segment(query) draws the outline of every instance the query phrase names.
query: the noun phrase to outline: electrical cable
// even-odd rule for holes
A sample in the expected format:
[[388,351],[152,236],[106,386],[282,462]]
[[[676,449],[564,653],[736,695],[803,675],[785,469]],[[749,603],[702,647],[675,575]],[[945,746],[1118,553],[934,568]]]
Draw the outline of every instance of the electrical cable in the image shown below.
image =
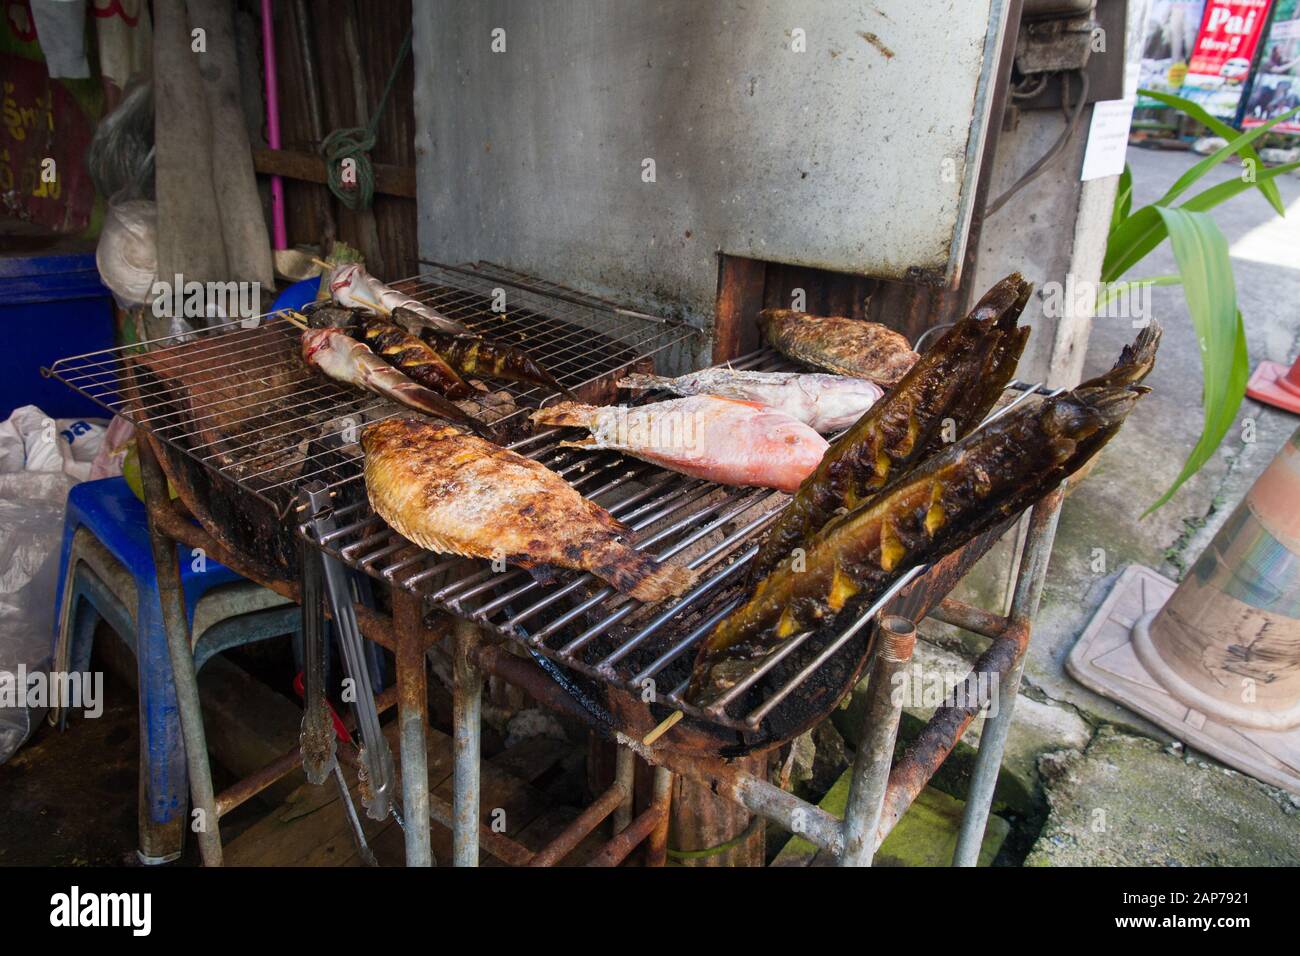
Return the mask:
[[1050,149],[1038,160],[1008,189],[985,207],[984,214],[985,220],[1003,207],[1010,199],[1042,173],[1051,161],[1059,155],[1072,138],[1079,124],[1084,108],[1088,102],[1089,78],[1086,73],[1080,73],[1081,89],[1078,101],[1071,110],[1069,106],[1069,73],[1064,72],[1060,74],[1062,87],[1062,109],[1067,117],[1066,127]]

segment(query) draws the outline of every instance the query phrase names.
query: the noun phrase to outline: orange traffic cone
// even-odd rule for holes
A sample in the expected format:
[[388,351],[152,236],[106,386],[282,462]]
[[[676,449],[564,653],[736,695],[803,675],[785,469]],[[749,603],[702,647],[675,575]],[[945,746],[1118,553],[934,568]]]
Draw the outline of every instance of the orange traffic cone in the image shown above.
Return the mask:
[[[1162,608],[1137,620],[1132,633],[1133,646],[1148,673],[1173,697],[1201,713],[1235,727],[1281,732],[1300,725],[1300,433],[1299,429],[1265,470]],[[1293,366],[1285,388],[1297,387],[1293,400],[1300,412],[1300,372]]]
[[1262,360],[1249,380],[1246,392],[1251,398],[1300,415],[1300,357],[1298,357],[1289,370],[1281,364]]

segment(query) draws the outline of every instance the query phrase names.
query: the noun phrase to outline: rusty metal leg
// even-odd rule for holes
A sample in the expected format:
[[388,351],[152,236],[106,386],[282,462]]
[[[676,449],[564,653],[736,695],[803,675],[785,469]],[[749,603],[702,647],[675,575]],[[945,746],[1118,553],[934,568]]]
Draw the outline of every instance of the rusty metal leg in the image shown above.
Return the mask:
[[616,753],[615,783],[622,788],[623,797],[613,815],[613,834],[619,833],[629,825],[632,819],[634,795],[635,755],[628,747],[618,747]]
[[150,543],[155,566],[163,622],[173,674],[191,794],[200,851],[205,866],[222,865],[222,850],[219,823],[202,715],[189,627],[176,552],[176,543],[157,526],[154,510],[168,507],[169,499],[167,480],[146,437],[141,433],[137,443],[142,484],[147,505]]
[[1019,641],[1019,657],[998,686],[997,713],[985,719],[953,860],[953,866],[972,867],[977,864],[1016,702],[1033,620],[1037,612],[1056,531],[1064,488],[1058,488],[1040,501],[1033,509],[1012,601],[1009,630]]
[[455,645],[453,693],[453,793],[453,862],[456,867],[476,867],[479,861],[480,781],[480,726],[483,679],[476,657],[479,638],[477,625],[458,619],[455,625]]
[[398,717],[406,864],[411,867],[427,867],[433,864],[431,843],[430,800],[427,760],[427,684],[422,602],[412,595],[394,589],[396,679],[398,692]]
[[647,839],[645,861],[646,867],[662,867],[666,865],[667,857],[667,844],[671,819],[671,796],[676,776],[664,767],[655,767],[653,779],[653,799],[655,804],[663,807],[664,811],[658,824]]
[[876,640],[877,648],[870,680],[862,741],[855,758],[849,796],[844,819],[844,850],[837,860],[840,866],[870,866],[876,847],[876,836],[888,782],[902,706],[901,697],[895,691],[895,675],[901,672],[911,660],[916,638],[916,626],[905,618],[890,615],[881,618]]

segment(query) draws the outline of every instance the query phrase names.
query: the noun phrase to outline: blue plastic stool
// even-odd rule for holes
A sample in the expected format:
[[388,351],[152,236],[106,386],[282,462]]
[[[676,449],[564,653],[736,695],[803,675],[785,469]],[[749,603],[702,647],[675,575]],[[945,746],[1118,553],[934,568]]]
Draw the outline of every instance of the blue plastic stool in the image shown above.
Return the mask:
[[[58,612],[53,668],[70,672],[88,670],[94,631],[99,619],[107,621],[135,654],[137,663],[140,730],[141,803],[139,808],[140,858],[147,863],[166,862],[180,855],[188,797],[188,778],[177,702],[148,533],[146,510],[121,477],[77,484],[68,494],[56,605]],[[177,548],[196,670],[221,650],[283,635],[300,636],[300,610],[295,604],[245,579],[212,559]]]

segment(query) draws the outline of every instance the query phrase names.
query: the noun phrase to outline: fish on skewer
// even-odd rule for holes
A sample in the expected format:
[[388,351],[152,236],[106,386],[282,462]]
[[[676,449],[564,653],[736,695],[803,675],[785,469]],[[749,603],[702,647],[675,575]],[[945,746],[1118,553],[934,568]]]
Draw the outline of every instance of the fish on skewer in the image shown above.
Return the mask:
[[841,375],[869,380],[888,386],[897,383],[919,358],[903,335],[878,323],[835,316],[815,316],[789,309],[766,309],[759,313],[760,328],[767,343],[786,356]]
[[749,581],[757,581],[841,510],[855,508],[948,441],[963,437],[984,418],[1012,376],[1030,330],[1016,325],[1033,287],[1016,272],[993,285],[964,320],[957,323],[912,367],[908,374],[836,441],[781,514],[763,542],[748,571]]
[[388,286],[372,276],[359,263],[341,263],[333,267],[329,278],[328,287],[331,297],[341,305],[365,309],[369,311],[392,311],[400,307],[406,308],[421,318],[427,325],[455,334],[465,334],[470,331],[461,323],[413,297]]
[[462,399],[474,395],[474,390],[440,354],[417,336],[378,315],[366,314],[358,331],[353,333],[376,353],[415,381],[452,399]]
[[648,374],[632,373],[618,380],[617,387],[629,389],[662,389],[683,396],[707,394],[744,401],[757,402],[805,423],[821,434],[834,433],[854,423],[883,395],[883,390],[874,383],[861,379],[821,373],[765,372],[712,367],[673,378]]
[[453,428],[414,420],[389,419],[368,427],[362,434],[365,482],[372,507],[393,529],[417,545],[442,553],[501,560],[527,568],[543,569],[552,566],[586,570],[618,590],[647,603],[679,594],[692,584],[698,573],[680,565],[664,564],[622,542],[629,530],[602,508],[579,494],[562,478],[539,463]]
[[808,425],[759,404],[704,395],[639,406],[592,406],[564,402],[544,408],[531,415],[537,424],[585,427],[593,434],[579,442],[562,442],[567,447],[616,450],[687,475],[729,485],[767,487],[792,492],[815,467],[829,445]]
[[1037,500],[1088,459],[1114,434],[1146,387],[1121,385],[1080,389],[1016,411],[939,452],[873,500],[831,521],[805,544],[803,555],[788,557],[757,585],[748,599],[715,627],[700,648],[685,698],[706,707],[748,675],[793,636],[831,623],[843,610],[867,606],[905,571],[947,554]]
[[301,356],[304,364],[330,378],[397,402],[411,409],[461,424],[491,437],[490,430],[440,394],[412,380],[379,357],[365,344],[357,341],[339,328],[306,329],[301,336]]
[[457,334],[419,323],[416,315],[404,306],[393,310],[392,321],[418,336],[462,376],[489,377],[547,387],[571,399],[576,399],[572,392],[558,381],[550,372],[523,350],[488,340],[472,334]]

